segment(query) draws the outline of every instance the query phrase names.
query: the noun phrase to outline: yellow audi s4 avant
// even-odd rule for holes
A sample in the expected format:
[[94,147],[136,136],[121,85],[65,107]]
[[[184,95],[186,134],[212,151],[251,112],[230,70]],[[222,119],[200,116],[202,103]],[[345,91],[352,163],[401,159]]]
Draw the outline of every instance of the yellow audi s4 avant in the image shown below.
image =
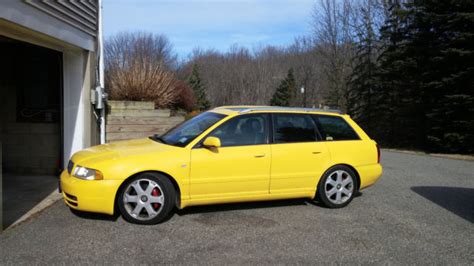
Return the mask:
[[336,111],[315,109],[254,106],[224,106],[203,113],[177,126],[164,134],[141,139],[111,143],[92,147],[75,153],[69,161],[67,169],[61,173],[60,186],[65,203],[72,209],[113,215],[116,210],[129,222],[144,224],[155,224],[164,220],[175,207],[181,209],[189,206],[198,205],[300,198],[315,199],[330,208],[340,208],[350,203],[358,191],[375,183],[381,175],[380,152],[377,145],[349,116]]

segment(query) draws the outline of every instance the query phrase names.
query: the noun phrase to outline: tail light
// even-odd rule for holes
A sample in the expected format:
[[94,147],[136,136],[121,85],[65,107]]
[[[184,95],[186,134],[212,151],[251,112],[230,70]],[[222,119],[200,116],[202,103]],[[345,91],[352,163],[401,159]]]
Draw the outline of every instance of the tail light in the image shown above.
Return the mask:
[[380,163],[380,160],[381,154],[379,146],[376,144],[377,152],[377,163]]

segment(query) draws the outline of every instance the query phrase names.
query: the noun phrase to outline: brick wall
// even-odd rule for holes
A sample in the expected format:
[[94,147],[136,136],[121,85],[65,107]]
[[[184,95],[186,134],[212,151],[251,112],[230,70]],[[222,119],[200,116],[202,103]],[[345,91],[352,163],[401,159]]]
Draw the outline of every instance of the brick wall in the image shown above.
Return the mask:
[[183,115],[173,115],[169,109],[154,109],[154,102],[120,101],[108,101],[108,112],[106,120],[106,141],[108,142],[147,137],[156,134],[161,134],[185,120]]

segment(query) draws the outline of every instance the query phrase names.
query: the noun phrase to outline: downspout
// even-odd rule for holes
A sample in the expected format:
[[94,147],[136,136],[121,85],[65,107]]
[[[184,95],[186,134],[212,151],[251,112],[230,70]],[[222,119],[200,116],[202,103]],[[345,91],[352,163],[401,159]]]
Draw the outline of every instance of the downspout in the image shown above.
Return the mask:
[[97,79],[98,83],[96,89],[96,109],[100,110],[99,118],[98,119],[100,131],[100,144],[105,144],[106,140],[105,124],[106,114],[106,106],[107,94],[105,93],[104,74],[104,68],[103,45],[102,8],[102,0],[98,0],[98,21],[97,44],[97,50],[98,64]]

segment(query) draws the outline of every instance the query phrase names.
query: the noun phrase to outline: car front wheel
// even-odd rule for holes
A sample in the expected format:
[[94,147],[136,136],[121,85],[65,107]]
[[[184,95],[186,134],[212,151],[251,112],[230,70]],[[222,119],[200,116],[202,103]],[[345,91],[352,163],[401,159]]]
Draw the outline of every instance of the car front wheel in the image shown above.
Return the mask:
[[317,191],[317,198],[326,206],[330,208],[339,208],[344,207],[349,204],[352,200],[356,192],[357,186],[357,179],[355,174],[353,170],[346,166],[334,166],[327,171],[320,180]]
[[161,222],[166,218],[167,218],[175,203],[175,190],[170,180],[166,177],[162,175],[154,173],[143,173],[127,181],[119,192],[117,200],[118,207],[124,219],[130,222],[140,224],[156,224]]

